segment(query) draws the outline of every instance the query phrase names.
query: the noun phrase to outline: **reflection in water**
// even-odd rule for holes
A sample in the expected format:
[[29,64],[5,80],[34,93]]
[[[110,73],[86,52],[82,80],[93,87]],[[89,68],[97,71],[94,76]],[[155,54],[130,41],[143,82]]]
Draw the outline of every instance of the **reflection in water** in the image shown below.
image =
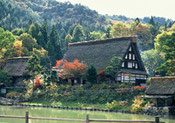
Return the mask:
[[[117,113],[101,112],[80,111],[66,110],[55,109],[47,108],[26,107],[13,106],[0,106],[0,115],[6,115],[21,116],[25,116],[25,112],[28,111],[29,111],[29,116],[34,117],[42,117],[59,118],[78,119],[85,119],[87,114],[89,114],[90,119],[107,119],[112,120],[110,119],[127,120],[154,120],[154,117],[144,115],[128,114]],[[1,123],[24,123],[24,120],[22,119],[2,119],[1,117],[0,122]],[[59,121],[61,122],[56,121],[40,120],[30,120],[30,123],[69,123],[71,122],[67,122]],[[165,119],[161,118],[161,121],[165,121],[167,123],[175,123],[175,119]],[[76,122],[72,122],[70,123],[74,123]]]

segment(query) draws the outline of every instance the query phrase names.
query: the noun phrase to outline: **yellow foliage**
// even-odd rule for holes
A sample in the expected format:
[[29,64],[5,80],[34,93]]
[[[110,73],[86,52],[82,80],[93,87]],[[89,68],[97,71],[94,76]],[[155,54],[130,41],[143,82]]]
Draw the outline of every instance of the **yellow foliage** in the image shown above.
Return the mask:
[[140,96],[136,96],[133,101],[133,104],[131,106],[131,112],[138,112],[143,111],[142,103],[143,105],[143,98],[142,100]]

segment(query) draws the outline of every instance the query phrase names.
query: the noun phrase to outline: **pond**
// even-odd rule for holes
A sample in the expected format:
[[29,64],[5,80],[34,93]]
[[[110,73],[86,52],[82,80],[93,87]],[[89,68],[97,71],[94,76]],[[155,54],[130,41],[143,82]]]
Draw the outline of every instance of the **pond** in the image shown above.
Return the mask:
[[[4,115],[21,116],[25,116],[25,112],[27,111],[29,112],[29,116],[36,117],[42,117],[59,118],[78,119],[85,119],[87,114],[89,114],[90,119],[107,119],[112,120],[110,119],[123,120],[154,120],[154,117],[145,115],[130,114],[105,112],[91,111],[81,111],[67,110],[63,110],[51,108],[46,108],[32,107],[28,107],[10,106],[1,106],[0,104],[0,115]],[[24,119],[8,119],[0,118],[0,123],[24,123]],[[69,123],[71,122],[62,121],[58,121],[38,120],[29,120],[29,123]],[[165,122],[168,123],[175,123],[175,119],[165,119],[161,118],[160,120]],[[71,123],[74,123],[72,121]]]

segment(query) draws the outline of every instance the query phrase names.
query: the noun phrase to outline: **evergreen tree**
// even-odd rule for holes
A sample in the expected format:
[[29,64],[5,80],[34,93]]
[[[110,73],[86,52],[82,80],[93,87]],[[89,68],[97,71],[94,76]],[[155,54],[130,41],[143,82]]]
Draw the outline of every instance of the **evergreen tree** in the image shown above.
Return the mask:
[[42,47],[46,49],[46,44],[47,44],[49,40],[48,31],[48,27],[47,20],[45,19],[43,24],[41,28],[41,30],[43,37],[43,42],[45,43],[41,43],[44,45]]
[[136,26],[140,23],[140,22],[139,18],[136,18],[135,20]]
[[87,71],[87,76],[86,74],[87,81],[91,83],[92,84],[96,84],[97,82],[97,72],[95,67],[91,65],[91,66]]
[[67,34],[66,38],[65,36],[65,41],[66,51],[68,48],[68,43],[71,43],[72,39],[72,36],[70,34]]
[[155,24],[155,22],[153,17],[152,15],[149,23],[150,24],[154,26]]
[[83,28],[79,23],[75,28],[73,32],[73,42],[83,41],[84,39],[84,32]]
[[63,55],[62,54],[60,46],[59,36],[56,30],[56,28],[57,27],[53,26],[50,34],[50,39],[48,43],[48,54],[50,58],[52,65],[55,65],[56,61],[57,60],[61,59]]

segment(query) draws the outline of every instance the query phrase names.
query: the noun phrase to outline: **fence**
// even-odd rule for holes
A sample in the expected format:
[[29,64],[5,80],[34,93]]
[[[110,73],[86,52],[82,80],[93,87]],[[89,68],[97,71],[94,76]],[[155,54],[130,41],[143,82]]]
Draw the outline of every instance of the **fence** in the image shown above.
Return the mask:
[[3,115],[5,116],[0,116],[0,118],[10,118],[21,119],[25,119],[25,123],[29,123],[29,119],[42,120],[53,120],[60,121],[79,122],[89,123],[92,122],[111,122],[126,123],[137,123],[135,122],[144,123],[166,123],[164,122],[160,122],[160,121],[159,117],[155,117],[155,120],[153,121],[149,120],[151,121],[140,121],[136,120],[138,121],[123,120],[111,120],[95,119],[90,119],[88,114],[87,116],[86,114],[86,118],[85,120],[79,119],[68,119],[58,118],[54,118],[38,117],[29,117],[29,113],[27,111],[25,115],[26,116],[11,116]]

